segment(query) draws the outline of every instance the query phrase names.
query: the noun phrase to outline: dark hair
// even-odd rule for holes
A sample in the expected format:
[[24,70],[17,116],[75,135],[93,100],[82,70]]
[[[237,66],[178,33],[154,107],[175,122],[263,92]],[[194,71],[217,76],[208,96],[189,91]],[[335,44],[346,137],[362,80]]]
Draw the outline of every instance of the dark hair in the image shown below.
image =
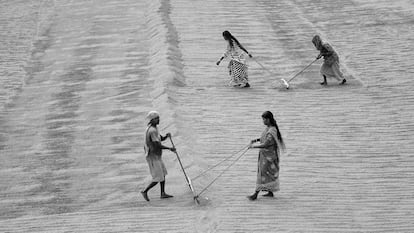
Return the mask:
[[231,47],[235,46],[234,45],[234,42],[244,51],[247,53],[248,53],[247,51],[240,43],[230,32],[226,30],[227,31],[223,31],[223,34],[222,32],[224,38],[228,41]]
[[285,145],[281,134],[276,121],[273,116],[272,112],[268,111],[265,111],[262,115],[263,118],[271,120],[270,121],[270,125],[275,127],[277,131],[277,140],[279,141],[282,148],[283,150],[285,147]]

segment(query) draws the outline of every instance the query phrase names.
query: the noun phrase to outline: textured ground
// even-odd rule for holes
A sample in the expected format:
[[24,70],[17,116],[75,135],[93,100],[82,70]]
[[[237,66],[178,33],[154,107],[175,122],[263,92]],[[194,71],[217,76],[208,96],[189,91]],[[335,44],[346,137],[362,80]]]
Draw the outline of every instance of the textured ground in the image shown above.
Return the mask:
[[[238,0],[218,1],[159,0],[155,1],[114,0],[110,1],[62,1],[47,2],[53,11],[44,29],[40,31],[27,64],[24,84],[0,114],[0,232],[413,232],[414,190],[414,103],[412,77],[413,71],[412,31],[414,8],[408,0],[390,3],[383,1],[242,1]],[[138,193],[149,181],[147,166],[142,151],[145,113],[153,108],[161,112],[161,132],[172,132],[179,153],[190,176],[195,177],[202,171],[237,152],[252,139],[258,137],[263,129],[260,114],[266,110],[274,111],[288,148],[281,159],[281,190],[274,199],[261,197],[252,203],[246,198],[255,188],[257,150],[250,150],[201,196],[202,206],[195,206],[173,153],[165,152],[164,159],[168,168],[167,191],[176,197],[168,200],[158,199],[159,187],[150,192],[151,203],[145,202]],[[317,54],[310,41],[316,32],[327,38],[339,52],[348,84],[339,88],[332,79],[326,88],[319,85],[318,62],[293,81],[290,91],[283,89],[278,80],[289,77],[313,60]],[[250,89],[234,89],[227,86],[226,62],[218,67],[214,64],[224,51],[226,45],[221,36],[222,30],[230,30],[271,74],[260,67],[254,60],[250,60]],[[230,161],[194,181],[196,190],[201,190],[234,160]],[[9,22],[14,22],[10,11],[1,16]],[[40,9],[33,2],[30,9]]]

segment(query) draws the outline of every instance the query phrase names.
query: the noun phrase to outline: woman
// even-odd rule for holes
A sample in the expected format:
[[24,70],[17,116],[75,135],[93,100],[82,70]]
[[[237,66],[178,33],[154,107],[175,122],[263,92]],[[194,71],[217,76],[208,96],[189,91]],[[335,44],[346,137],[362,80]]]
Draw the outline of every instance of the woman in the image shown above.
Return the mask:
[[[256,189],[254,194],[247,197],[251,200],[256,200],[257,196],[260,191],[266,191],[268,192],[262,196],[272,197],[274,196],[273,192],[279,191],[279,161],[280,149],[285,149],[284,142],[275,119],[270,111],[265,111],[262,115],[263,124],[267,126],[259,139],[252,140],[248,148],[259,148],[258,168],[257,175]],[[261,143],[254,145],[253,144],[257,142]]]
[[317,59],[320,59],[323,55],[324,59],[324,62],[322,66],[320,71],[324,79],[321,83],[321,85],[327,85],[327,77],[332,77],[340,81],[340,84],[344,84],[346,83],[346,79],[344,78],[343,74],[340,69],[339,63],[339,59],[338,55],[334,49],[333,50],[332,46],[327,43],[323,42],[319,35],[315,35],[312,40],[312,42],[317,50],[321,52],[320,53],[317,57]]
[[216,64],[219,65],[221,61],[225,58],[230,57],[230,61],[228,65],[229,72],[230,78],[230,85],[237,87],[250,87],[248,80],[248,68],[246,64],[246,60],[245,55],[246,53],[249,57],[253,57],[228,30],[223,32],[223,37],[228,43],[226,52],[223,55],[217,62]]
[[147,114],[148,126],[145,133],[145,142],[144,147],[146,155],[146,158],[152,178],[152,182],[147,186],[145,190],[141,191],[142,195],[146,201],[150,201],[147,194],[149,190],[159,183],[161,188],[160,198],[170,198],[174,196],[165,193],[165,176],[167,175],[167,171],[165,166],[162,160],[162,150],[167,149],[174,152],[177,150],[173,147],[168,147],[161,144],[161,142],[172,136],[169,132],[165,136],[161,136],[158,130],[157,126],[160,122],[160,117],[158,112],[154,111],[151,111]]

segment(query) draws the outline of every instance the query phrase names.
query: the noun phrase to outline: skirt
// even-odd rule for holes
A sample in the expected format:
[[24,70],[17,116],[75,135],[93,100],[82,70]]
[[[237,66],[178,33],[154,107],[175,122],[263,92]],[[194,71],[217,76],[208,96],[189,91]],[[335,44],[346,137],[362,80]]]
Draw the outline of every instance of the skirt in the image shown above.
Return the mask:
[[235,60],[231,60],[228,65],[229,72],[230,78],[230,85],[234,86],[243,85],[247,83],[248,83],[248,69],[247,65],[244,64]]

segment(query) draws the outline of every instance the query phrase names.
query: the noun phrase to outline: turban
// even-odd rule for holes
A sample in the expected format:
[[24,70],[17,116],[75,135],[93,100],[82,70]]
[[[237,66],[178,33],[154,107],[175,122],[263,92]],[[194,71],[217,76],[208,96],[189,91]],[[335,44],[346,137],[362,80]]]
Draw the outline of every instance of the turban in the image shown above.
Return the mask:
[[151,111],[147,114],[146,118],[148,122],[148,124],[154,119],[158,117],[159,117],[159,113],[156,111]]

